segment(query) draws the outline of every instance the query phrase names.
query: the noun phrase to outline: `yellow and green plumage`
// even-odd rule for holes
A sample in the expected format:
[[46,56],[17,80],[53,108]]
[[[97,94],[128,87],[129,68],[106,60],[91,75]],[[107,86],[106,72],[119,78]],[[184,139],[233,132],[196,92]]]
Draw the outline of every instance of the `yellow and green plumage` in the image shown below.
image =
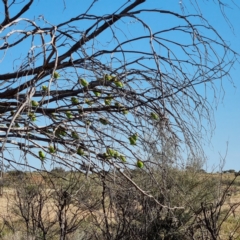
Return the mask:
[[143,168],[144,167],[144,163],[140,160],[138,159],[136,164],[138,168]]
[[110,81],[113,80],[114,77],[108,74],[107,73],[104,77],[104,78],[106,81]]
[[65,115],[66,113],[66,115],[69,119],[73,118],[73,116],[71,112],[70,111],[66,111]]
[[121,81],[117,80],[118,81],[114,81],[114,83],[117,87],[121,88],[125,86],[124,85]]
[[126,157],[122,155],[120,155],[119,158],[121,161],[125,163],[126,161]]
[[109,123],[109,121],[107,119],[103,118],[99,118],[100,123],[102,123],[104,125],[108,125]]
[[50,153],[55,153],[56,152],[55,148],[51,145],[50,144],[49,149]]
[[128,138],[130,142],[130,145],[136,145],[136,142],[138,138],[138,134],[136,133],[134,134]]
[[101,92],[97,91],[95,91],[93,92],[96,97],[100,97],[101,96]]
[[45,157],[45,155],[43,151],[39,151],[39,157],[41,161],[44,161]]
[[88,82],[88,81],[82,78],[79,78],[79,84],[83,86],[83,87],[87,87],[89,83]]
[[89,105],[90,106],[94,104],[94,102],[88,99],[85,99],[85,103]]
[[28,116],[29,117],[31,121],[36,121],[36,115],[33,113],[29,113]]
[[84,156],[85,154],[84,150],[80,147],[77,149],[77,154],[81,156]]
[[73,131],[71,133],[72,138],[77,139],[79,139],[79,136],[77,132]]
[[157,114],[153,112],[151,114],[151,118],[154,120],[158,120],[159,118],[158,114]]
[[48,87],[44,85],[42,85],[42,91],[47,91],[48,89]]
[[56,80],[57,79],[60,77],[60,74],[57,72],[54,72],[53,76]]
[[33,100],[32,99],[31,103],[33,107],[37,107],[39,104],[37,101]]
[[75,97],[71,97],[71,100],[72,104],[77,105],[79,102],[77,98]]
[[115,150],[111,148],[107,148],[107,154],[112,157],[114,157],[115,153]]

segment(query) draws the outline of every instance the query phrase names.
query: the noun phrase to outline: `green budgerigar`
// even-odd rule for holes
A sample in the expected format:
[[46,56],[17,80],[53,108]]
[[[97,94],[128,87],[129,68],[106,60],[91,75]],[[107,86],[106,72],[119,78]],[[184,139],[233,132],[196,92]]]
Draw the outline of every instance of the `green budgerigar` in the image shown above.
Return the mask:
[[75,97],[71,97],[71,100],[72,104],[77,105],[79,102],[79,100]]
[[60,74],[57,72],[54,72],[53,76],[56,80],[57,79],[60,77]]
[[79,139],[79,136],[77,132],[73,131],[71,133],[72,138],[77,139]]
[[43,151],[39,151],[39,157],[41,160],[42,162],[45,158],[45,155]]
[[144,163],[140,160],[138,159],[136,164],[138,168],[143,168],[144,167]]
[[83,87],[87,87],[89,83],[88,82],[88,81],[82,78],[79,78],[79,84],[83,86]]
[[32,99],[31,103],[33,107],[37,107],[39,104],[37,101],[33,100]]
[[50,153],[55,153],[56,152],[55,148],[51,145],[50,144],[49,149]]

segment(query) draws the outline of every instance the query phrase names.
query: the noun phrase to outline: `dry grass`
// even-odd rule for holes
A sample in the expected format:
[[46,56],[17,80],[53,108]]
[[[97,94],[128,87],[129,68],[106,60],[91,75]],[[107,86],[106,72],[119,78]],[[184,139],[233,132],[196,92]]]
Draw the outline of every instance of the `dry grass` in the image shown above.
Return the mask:
[[[229,189],[229,194],[221,210],[223,215],[230,209],[232,209],[227,220],[223,223],[222,228],[221,235],[221,239],[225,240],[229,239],[229,235],[232,235],[233,239],[240,240],[240,175]],[[16,216],[13,216],[10,210],[14,201],[15,197],[15,192],[13,188],[7,187],[9,188],[4,188],[3,195],[0,199],[0,215],[1,219],[5,219],[9,218],[13,219],[17,221]],[[70,218],[73,213],[79,212],[79,217],[82,219],[92,216],[96,221],[101,222],[103,218],[103,211],[101,210],[88,211],[75,206],[71,206],[68,217]],[[56,207],[51,200],[49,200],[43,212],[44,216],[43,219],[48,217],[47,221],[51,221],[56,218]],[[234,177],[234,174],[224,174],[221,176],[218,174],[207,174],[211,179],[221,178],[223,183],[222,186],[223,189],[231,182]],[[32,183],[43,183],[44,179],[38,175],[33,176]],[[21,233],[15,233],[14,236],[8,236],[8,238],[1,238],[4,239],[23,239]],[[117,222],[114,219],[114,212],[109,213],[109,220],[111,219],[112,223]],[[45,189],[50,193],[53,190],[49,189]],[[207,177],[203,173],[203,178]]]

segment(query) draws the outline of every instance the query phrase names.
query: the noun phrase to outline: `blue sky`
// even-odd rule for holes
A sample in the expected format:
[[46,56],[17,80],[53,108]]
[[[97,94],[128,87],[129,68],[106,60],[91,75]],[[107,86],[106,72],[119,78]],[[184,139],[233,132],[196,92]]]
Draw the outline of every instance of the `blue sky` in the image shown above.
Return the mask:
[[[206,166],[209,171],[213,170],[217,171],[222,156],[226,154],[224,169],[231,169],[240,170],[240,85],[240,66],[236,64],[234,69],[232,69],[230,73],[233,83],[232,85],[226,78],[222,83],[223,90],[218,98],[219,103],[216,109],[211,94],[210,95],[210,102],[213,101],[214,115],[215,113],[216,128],[211,140],[211,144],[206,141],[204,148],[206,152],[208,159]],[[229,25],[223,16],[218,6],[211,1],[200,1],[199,5],[204,16],[210,23],[229,44],[234,49],[240,54],[240,11],[237,7],[226,10],[226,14],[233,28],[230,29]],[[87,8],[90,1],[77,0],[65,1],[66,5],[66,9],[64,9],[64,1],[58,0],[47,1],[41,0],[35,2],[28,13],[23,16],[31,18],[44,15],[46,20],[54,24],[58,24],[58,23],[83,12]],[[156,8],[167,9],[181,13],[181,6],[178,1],[171,0],[169,1],[163,1],[149,0],[144,4],[146,8]],[[100,15],[110,13],[116,9],[116,1],[115,3],[111,0],[97,1],[94,11]],[[157,22],[149,15],[148,17],[152,27],[156,29],[159,24],[168,24],[163,22]],[[192,7],[189,1],[182,1],[189,9],[185,9],[185,13],[191,13]],[[118,1],[118,7],[123,3],[127,1]]]

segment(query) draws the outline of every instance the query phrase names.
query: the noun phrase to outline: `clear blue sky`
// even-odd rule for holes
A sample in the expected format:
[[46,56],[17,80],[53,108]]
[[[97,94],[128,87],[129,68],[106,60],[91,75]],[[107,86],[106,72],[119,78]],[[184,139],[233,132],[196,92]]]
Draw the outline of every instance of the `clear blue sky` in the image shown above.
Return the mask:
[[[231,169],[240,170],[240,83],[239,79],[240,73],[240,67],[236,63],[235,67],[230,74],[234,83],[230,85],[229,81],[223,81],[223,87],[225,92],[221,92],[221,95],[217,109],[215,109],[215,114],[216,128],[211,140],[211,145],[207,144],[204,146],[208,159],[207,167],[209,171],[215,166],[214,170],[217,171],[220,160],[220,155],[224,156],[227,150],[227,154],[224,169]],[[199,4],[204,17],[209,20],[210,23],[235,50],[240,54],[240,11],[237,7],[227,10],[226,14],[234,29],[230,29],[229,26],[220,11],[218,5],[213,3],[213,1],[198,1]],[[58,0],[44,1],[46,0],[41,0],[35,2],[28,13],[25,14],[26,17],[37,17],[40,15],[44,15],[49,22],[57,24],[62,21],[81,13],[88,5],[90,1],[76,0],[66,1],[66,8],[64,11],[64,1]],[[182,13],[179,1],[169,0],[171,1],[164,1],[148,0],[145,4],[146,8],[158,8],[165,9]],[[123,0],[119,1],[105,0],[96,2],[95,11],[101,15],[105,13],[111,13],[118,6],[127,1]],[[185,9],[185,13],[191,13],[192,7],[189,3],[190,1],[182,1],[189,9]],[[153,28],[157,28],[158,24],[167,24],[163,22],[160,23],[155,21],[149,16]],[[227,142],[228,144],[228,151],[227,148]]]

